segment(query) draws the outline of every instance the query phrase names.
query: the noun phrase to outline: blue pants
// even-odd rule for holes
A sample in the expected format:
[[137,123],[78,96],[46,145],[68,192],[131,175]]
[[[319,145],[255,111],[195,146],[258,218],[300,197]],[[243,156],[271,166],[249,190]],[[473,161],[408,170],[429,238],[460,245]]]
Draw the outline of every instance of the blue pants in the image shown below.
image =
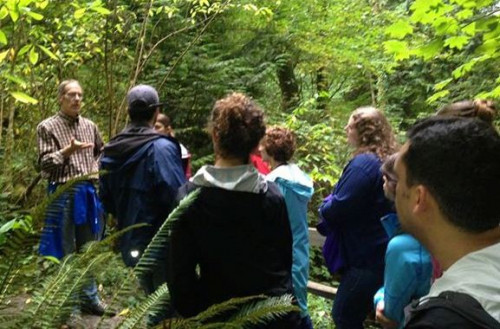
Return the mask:
[[312,321],[310,317],[310,315],[307,315],[301,318],[300,326],[300,329],[313,329],[313,326]]
[[[69,254],[80,250],[83,245],[91,241],[99,240],[103,233],[103,219],[100,213],[100,203],[97,198],[95,190],[91,182],[81,182],[76,184],[66,192],[61,195],[48,206],[39,249],[40,253],[45,256],[52,256],[60,259]],[[91,279],[88,284],[83,287],[81,294],[81,300],[83,304],[96,304],[99,300],[97,286],[95,280]],[[80,215],[88,207],[93,207],[89,216],[96,218],[95,227],[88,223],[80,224],[75,224],[75,210]],[[80,194],[80,196],[91,195],[91,200],[80,199],[76,202],[74,191],[80,189],[90,194]],[[52,195],[61,184],[50,183],[48,186],[48,194]]]
[[339,287],[334,302],[332,312],[332,316],[337,329],[363,329],[363,323],[367,315],[373,308],[373,297],[379,287],[383,285],[383,268],[379,270],[372,270],[356,268],[348,268],[342,275]]

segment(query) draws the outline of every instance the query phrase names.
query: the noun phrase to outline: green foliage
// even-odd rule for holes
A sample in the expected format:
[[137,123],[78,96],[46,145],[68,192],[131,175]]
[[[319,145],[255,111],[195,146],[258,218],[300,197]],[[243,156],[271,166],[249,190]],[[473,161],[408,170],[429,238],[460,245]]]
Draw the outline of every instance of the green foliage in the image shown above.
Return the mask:
[[[9,224],[9,228],[13,233],[1,247],[0,252],[10,261],[2,263],[0,267],[0,319],[6,328],[12,328],[29,326],[35,328],[56,328],[66,321],[78,303],[81,290],[91,279],[94,273],[102,273],[117,256],[109,249],[112,244],[125,230],[112,235],[100,242],[90,242],[83,251],[66,256],[61,262],[54,262],[45,269],[42,278],[31,293],[30,301],[21,311],[10,309],[5,302],[7,296],[14,296],[20,293],[20,289],[8,289],[12,285],[23,287],[27,283],[20,275],[14,259],[26,259],[26,253],[30,254],[34,251],[31,247],[36,240],[32,230],[25,230],[23,225],[20,229],[14,230],[14,224]],[[292,296],[285,296],[270,298],[262,296],[234,299],[212,307],[193,318],[168,320],[169,328],[245,328],[251,325],[265,323],[281,316],[290,311],[298,309],[292,303]],[[131,294],[131,282],[135,282],[135,273],[140,274],[150,271],[155,264],[150,254],[164,249],[163,245],[168,241],[169,227],[197,196],[197,193],[190,193],[169,216],[146,250],[134,271],[121,278],[121,285],[115,293],[111,303],[115,303],[122,289]],[[155,292],[139,303],[130,311],[117,328],[143,328],[145,317],[162,309],[169,301],[168,290],[165,283]],[[211,319],[229,310],[238,310],[230,319],[223,323],[212,323]],[[65,186],[63,190],[68,194],[70,186]],[[14,312],[15,316],[5,315]],[[131,227],[126,230],[135,229]]]
[[[477,97],[498,99],[498,83],[493,80],[499,73],[500,27],[498,17],[498,6],[494,1],[488,0],[455,1],[441,0],[415,0],[411,7],[411,14],[408,18],[405,13],[401,14],[401,19],[394,25],[387,28],[386,32],[392,37],[399,40],[389,40],[385,42],[386,51],[392,54],[397,61],[408,60],[412,56],[428,61],[439,59],[446,61],[452,65],[455,64],[451,75],[445,76],[441,81],[436,78],[434,86],[434,93],[427,98],[428,104],[444,103],[452,100]],[[471,90],[466,96],[454,92],[455,86],[465,85]],[[486,82],[476,87],[468,83],[470,79],[477,77]],[[489,71],[483,70],[485,64],[489,67]],[[455,62],[461,63],[456,66]]]
[[134,309],[121,324],[117,326],[117,329],[127,329],[140,327],[143,321],[150,313],[153,314],[158,311],[158,308],[165,307],[166,299],[168,302],[169,294],[168,289],[166,284],[162,284],[153,294],[150,295],[136,307]]
[[331,317],[331,313],[333,301],[322,297],[311,294],[308,294],[308,308],[314,328],[321,329],[329,329],[334,328],[333,321]]
[[[257,100],[265,110],[270,124],[286,125],[297,133],[298,145],[295,160],[314,179],[316,192],[309,208],[310,226],[316,223],[317,208],[324,196],[330,192],[349,156],[343,129],[349,113],[358,106],[371,104],[383,109],[402,138],[406,129],[417,119],[430,115],[441,105],[452,101],[478,97],[500,99],[499,30],[498,3],[491,0],[337,1],[174,0],[170,1],[128,0],[87,0],[65,1],[31,0],[5,0],[0,5],[0,73],[2,88],[0,95],[0,157],[4,170],[0,178],[0,250],[0,303],[6,304],[11,296],[28,293],[43,296],[45,287],[53,292],[45,301],[37,297],[33,305],[41,302],[41,325],[60,321],[73,302],[69,290],[78,288],[65,281],[73,277],[80,286],[88,259],[73,258],[58,264],[40,259],[34,254],[46,207],[58,194],[47,200],[42,185],[36,186],[36,124],[57,111],[56,86],[62,79],[79,78],[85,92],[82,114],[96,122],[107,141],[127,123],[125,93],[135,83],[148,83],[157,87],[161,99],[169,102],[165,110],[171,117],[179,139],[191,151],[193,170],[213,161],[213,148],[204,128],[214,101],[232,91],[245,92]],[[117,265],[99,274],[99,280],[113,286],[109,295],[114,307],[131,307],[135,325],[142,326],[145,312],[136,307],[147,301],[137,291],[135,276],[155,263],[148,255],[168,239],[168,224],[162,230],[136,272],[120,267],[118,258],[101,259]],[[311,275],[318,281],[330,281],[319,252],[313,252]],[[297,100],[283,113],[283,85],[296,84]],[[329,306],[318,304],[317,312],[323,312],[315,326],[328,328]],[[28,318],[1,317],[11,324]],[[287,79],[278,76],[282,69],[289,69]],[[50,320],[44,315],[61,313]],[[100,272],[100,260],[92,268]],[[24,197],[34,187],[33,194]]]

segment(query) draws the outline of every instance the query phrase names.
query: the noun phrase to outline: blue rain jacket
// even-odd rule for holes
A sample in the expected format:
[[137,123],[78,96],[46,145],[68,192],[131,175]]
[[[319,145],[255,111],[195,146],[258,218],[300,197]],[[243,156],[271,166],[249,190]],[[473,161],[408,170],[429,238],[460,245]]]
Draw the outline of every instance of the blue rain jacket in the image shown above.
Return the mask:
[[384,287],[380,288],[374,297],[374,302],[375,308],[380,301],[384,301],[384,315],[390,319],[398,322],[399,328],[403,328],[404,322],[404,307],[408,305],[412,300],[428,294],[431,285],[432,267],[431,257],[428,251],[412,236],[401,231],[397,215],[394,212],[385,216],[380,220],[390,239],[386,253],[385,260]]
[[[47,207],[47,212],[41,238],[39,249],[40,254],[44,256],[52,256],[60,259],[65,256],[63,248],[63,235],[62,228],[64,220],[73,220],[75,225],[89,225],[93,234],[97,237],[103,228],[102,223],[103,211],[102,206],[97,196],[96,190],[93,184],[87,181],[77,183],[67,191],[59,196],[54,202]],[[64,184],[53,183],[49,183],[48,190],[49,195],[55,192],[57,188]],[[72,204],[72,209],[68,212],[65,208]]]
[[[150,225],[129,231],[120,238],[120,248],[125,263],[129,266],[134,266],[142,253],[164,221],[172,209],[178,188],[186,182],[178,145],[163,135],[158,134],[148,127],[131,127],[126,129],[118,135],[105,147],[103,155],[100,161],[102,170],[107,172],[100,177],[100,194],[105,210],[116,218],[120,230],[139,223],[145,223]],[[134,260],[130,256],[131,250],[136,250],[141,253]]]
[[309,239],[307,215],[307,205],[314,192],[312,179],[302,171],[294,164],[286,164],[275,168],[271,173],[266,176],[267,179],[276,183],[281,191],[285,199],[288,214],[293,238],[293,255],[292,276],[294,293],[300,306],[302,318],[308,314],[307,307],[307,285],[309,273]]

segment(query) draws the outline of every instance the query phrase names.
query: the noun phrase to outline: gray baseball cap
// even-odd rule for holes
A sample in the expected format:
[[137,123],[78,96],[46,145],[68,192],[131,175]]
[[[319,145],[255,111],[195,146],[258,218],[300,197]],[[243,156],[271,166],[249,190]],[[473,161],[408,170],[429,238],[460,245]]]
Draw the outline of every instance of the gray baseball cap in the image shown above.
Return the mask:
[[158,94],[155,88],[151,86],[147,85],[137,85],[129,90],[127,94],[127,98],[128,104],[129,109],[134,108],[149,108],[158,107],[163,105],[166,103],[160,103]]

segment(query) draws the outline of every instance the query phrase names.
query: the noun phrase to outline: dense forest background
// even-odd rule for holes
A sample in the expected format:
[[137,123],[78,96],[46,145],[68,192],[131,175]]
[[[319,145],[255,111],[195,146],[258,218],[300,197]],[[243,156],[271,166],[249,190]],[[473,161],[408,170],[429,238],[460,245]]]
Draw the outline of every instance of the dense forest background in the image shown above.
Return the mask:
[[311,207],[311,226],[316,222],[315,211],[320,201],[331,189],[348,157],[343,128],[350,112],[358,106],[373,105],[385,111],[402,141],[406,129],[418,119],[432,114],[442,105],[453,101],[478,98],[500,100],[500,3],[492,0],[213,0],[85,0],[63,1],[35,0],[0,0],[0,159],[3,168],[0,177],[0,247],[18,229],[37,235],[43,222],[31,213],[45,198],[45,182],[41,181],[37,170],[36,125],[58,111],[56,89],[61,80],[70,78],[79,79],[84,90],[82,114],[97,123],[106,142],[127,124],[125,96],[128,89],[139,82],[156,86],[162,100],[169,103],[164,112],[172,117],[177,138],[192,152],[194,170],[213,160],[210,141],[204,130],[206,120],[215,100],[232,91],[240,91],[251,95],[266,111],[268,124],[285,125],[294,129],[299,139],[295,161],[315,179],[316,192]]

